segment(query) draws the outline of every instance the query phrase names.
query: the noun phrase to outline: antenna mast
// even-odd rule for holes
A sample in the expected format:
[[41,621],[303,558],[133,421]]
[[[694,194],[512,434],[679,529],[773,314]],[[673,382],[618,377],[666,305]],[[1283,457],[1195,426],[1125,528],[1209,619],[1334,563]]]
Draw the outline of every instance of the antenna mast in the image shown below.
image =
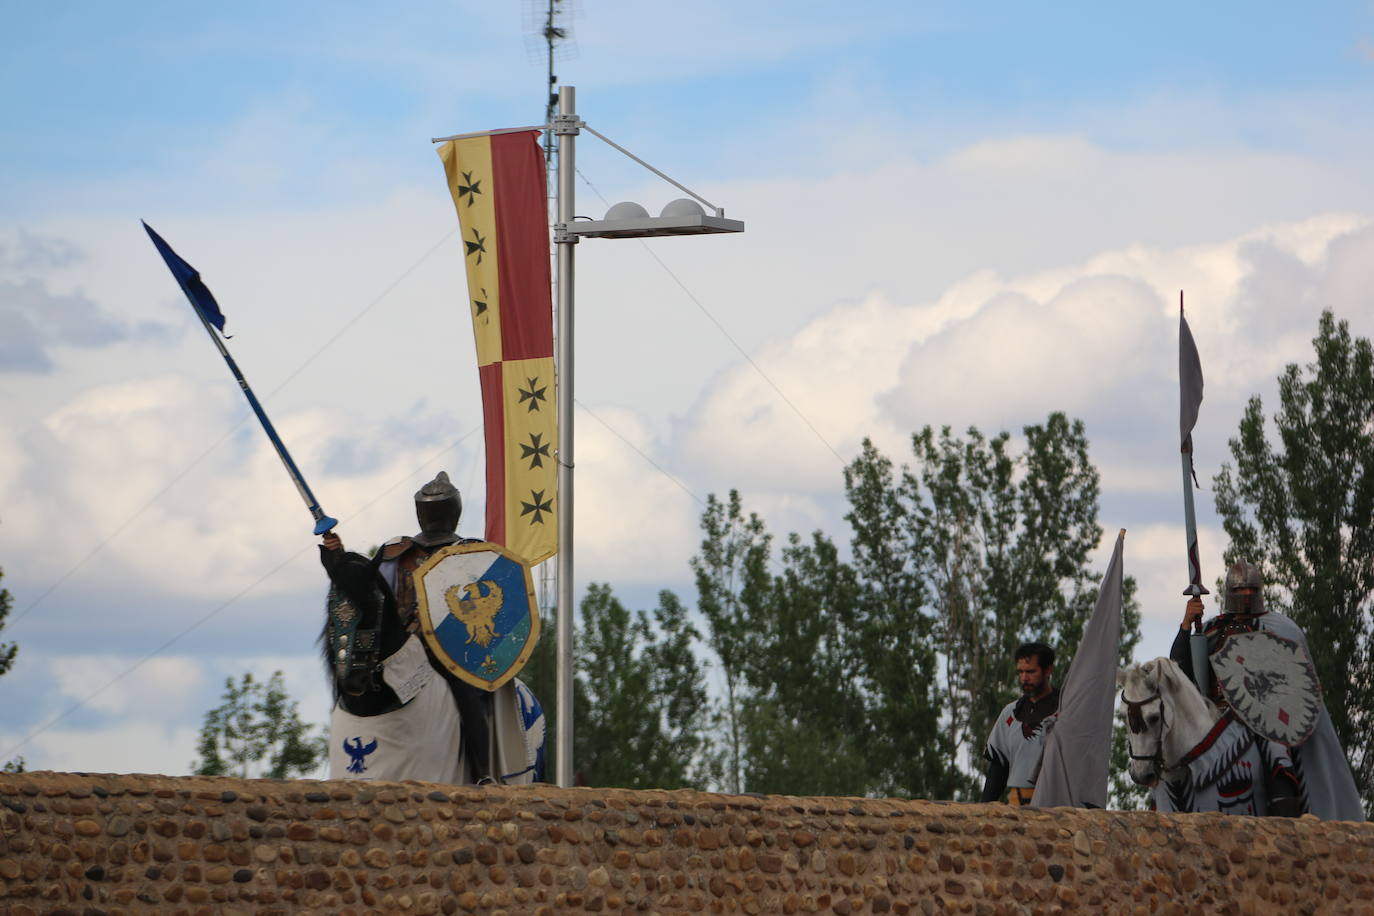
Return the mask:
[[[551,127],[559,106],[558,79],[554,69],[555,61],[569,58],[575,51],[568,22],[580,14],[579,0],[525,0],[526,47],[531,62],[545,61],[547,66],[544,123],[551,126],[544,133],[543,143],[546,161],[546,169],[551,186],[547,194],[552,201],[556,196],[552,188],[556,173],[554,167],[557,151],[557,143]],[[554,563],[547,562],[540,565],[539,578],[539,602],[542,613],[546,613],[553,603],[551,599]]]
[[[551,124],[558,108],[557,76],[554,70],[555,61],[567,58],[572,52],[570,27],[567,22],[577,15],[576,0],[527,0],[526,14],[527,24],[527,47],[533,60],[536,53],[547,60],[545,123]],[[547,170],[551,173],[556,152],[556,144],[551,129],[544,132],[544,146]]]

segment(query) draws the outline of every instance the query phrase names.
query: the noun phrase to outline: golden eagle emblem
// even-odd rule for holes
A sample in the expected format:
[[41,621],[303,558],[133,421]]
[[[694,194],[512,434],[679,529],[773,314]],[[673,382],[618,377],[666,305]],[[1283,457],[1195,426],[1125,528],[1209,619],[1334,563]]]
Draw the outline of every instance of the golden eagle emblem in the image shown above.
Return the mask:
[[[446,603],[451,614],[466,626],[468,633],[467,645],[474,642],[483,647],[489,647],[494,639],[502,635],[494,631],[495,617],[503,605],[504,595],[499,585],[490,580],[481,580],[473,583],[449,586],[444,593]],[[486,594],[481,594],[485,587]]]

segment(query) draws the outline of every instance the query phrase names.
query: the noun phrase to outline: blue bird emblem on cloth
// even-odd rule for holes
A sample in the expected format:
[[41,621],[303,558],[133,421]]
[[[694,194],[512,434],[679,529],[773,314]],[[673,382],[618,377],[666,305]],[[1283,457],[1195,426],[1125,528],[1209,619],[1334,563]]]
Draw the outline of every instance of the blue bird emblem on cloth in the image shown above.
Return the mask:
[[361,774],[366,771],[365,758],[376,750],[379,742],[374,738],[369,744],[364,745],[360,736],[352,739],[352,745],[349,739],[345,738],[342,743],[342,748],[349,754],[350,762],[347,768],[348,772]]

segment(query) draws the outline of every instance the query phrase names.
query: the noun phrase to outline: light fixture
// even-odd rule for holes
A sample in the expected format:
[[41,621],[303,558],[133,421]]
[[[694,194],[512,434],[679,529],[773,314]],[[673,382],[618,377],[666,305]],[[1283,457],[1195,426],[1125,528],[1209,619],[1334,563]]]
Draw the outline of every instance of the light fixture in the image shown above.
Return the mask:
[[708,214],[700,204],[688,198],[679,198],[666,205],[658,217],[651,217],[642,205],[629,201],[618,203],[612,206],[601,220],[572,222],[565,227],[570,234],[591,238],[637,238],[743,232],[744,222],[725,218],[720,210],[716,215]]

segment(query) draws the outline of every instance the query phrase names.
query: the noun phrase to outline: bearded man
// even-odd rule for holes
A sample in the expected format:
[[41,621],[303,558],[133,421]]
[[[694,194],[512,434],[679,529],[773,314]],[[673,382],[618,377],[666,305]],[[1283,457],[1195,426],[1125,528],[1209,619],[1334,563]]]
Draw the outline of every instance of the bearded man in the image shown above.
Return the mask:
[[1060,694],[1051,681],[1056,652],[1049,646],[1038,641],[1020,645],[1015,654],[1021,696],[1003,708],[996,721],[984,751],[987,767],[981,802],[999,801],[1006,790],[1012,805],[1028,804],[1032,796],[1043,750],[1045,720],[1057,713]]

